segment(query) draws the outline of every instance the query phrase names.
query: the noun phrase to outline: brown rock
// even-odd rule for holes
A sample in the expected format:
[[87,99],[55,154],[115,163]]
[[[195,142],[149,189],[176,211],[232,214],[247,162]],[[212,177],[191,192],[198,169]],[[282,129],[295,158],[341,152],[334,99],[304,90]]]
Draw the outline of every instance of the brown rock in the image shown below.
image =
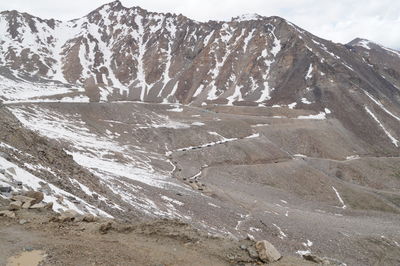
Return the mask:
[[95,222],[97,219],[97,217],[93,215],[89,214],[83,216],[83,221],[86,222],[90,223],[91,222]]
[[306,254],[302,256],[305,260],[310,261],[316,263],[320,265],[329,265],[331,264],[329,260],[327,259],[321,258],[315,255],[311,254]]
[[61,215],[62,216],[73,218],[75,218],[79,216],[79,213],[75,212],[77,211],[71,210],[66,210],[68,211],[64,211]]
[[198,190],[199,186],[198,188],[197,184],[193,183],[189,183],[189,184],[194,190]]
[[282,256],[281,255],[271,243],[265,240],[261,240],[263,241],[259,241],[255,244],[260,260],[261,260],[266,263],[278,261]]
[[60,216],[50,219],[53,221],[60,222],[69,222],[73,221],[79,217],[79,215],[76,211],[70,210],[68,210],[60,214]]
[[24,203],[28,202],[32,204],[32,203],[37,199],[29,197],[21,195],[15,195],[11,197],[11,200],[15,201],[19,201],[23,203]]
[[112,227],[112,223],[110,222],[106,222],[108,223],[104,223],[100,225],[99,230],[101,234],[106,234]]
[[22,208],[25,209],[29,209],[32,205],[32,203],[30,202],[25,202],[24,204],[23,202]]
[[11,202],[9,206],[9,210],[13,211],[14,210],[18,210],[22,208],[23,203],[20,201],[15,201]]
[[53,202],[50,202],[45,205],[45,209],[47,209],[52,210],[53,208]]
[[42,192],[34,191],[28,191],[22,194],[27,197],[29,197],[35,199],[34,203],[33,201],[32,204],[32,205],[35,204],[42,202],[42,201],[44,198],[44,194]]
[[4,216],[10,218],[16,218],[16,216],[14,212],[7,210],[3,210],[5,211],[0,211],[0,216]]

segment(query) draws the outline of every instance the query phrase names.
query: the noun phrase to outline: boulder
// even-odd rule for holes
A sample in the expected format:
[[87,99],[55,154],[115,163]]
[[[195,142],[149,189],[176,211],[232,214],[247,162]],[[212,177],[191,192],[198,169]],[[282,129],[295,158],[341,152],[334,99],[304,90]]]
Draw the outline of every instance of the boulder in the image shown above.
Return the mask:
[[53,202],[50,202],[46,204],[44,208],[50,210],[54,209],[53,208]]
[[79,216],[79,214],[75,211],[71,210],[67,210],[67,211],[62,212],[59,216],[51,218],[50,221],[61,222],[61,223],[75,221]]
[[75,217],[74,221],[77,222],[85,222],[89,223],[97,221],[97,217],[93,215],[89,214],[84,214],[86,215],[79,215],[76,217]]
[[194,190],[198,190],[199,186],[198,188],[197,184],[193,183],[189,183],[189,184]]
[[10,158],[9,154],[2,152],[0,152],[0,157],[1,157],[9,161],[10,159]]
[[255,259],[257,259],[259,257],[257,251],[252,247],[248,247],[246,248],[248,253],[250,257],[250,258]]
[[97,221],[97,217],[93,215],[89,214],[85,214],[87,215],[84,215],[82,220],[85,222],[88,222],[89,223]]
[[6,170],[13,175],[16,175],[16,171],[14,167],[9,167],[11,168],[7,168]]
[[320,265],[329,265],[332,263],[328,260],[330,259],[322,258],[321,258],[315,255],[311,254],[306,254],[302,256],[305,260],[310,261],[316,263]]
[[277,261],[282,257],[281,255],[273,245],[269,242],[265,240],[261,240],[263,241],[258,241],[255,246],[258,253],[259,259],[264,262],[269,263]]
[[20,207],[27,209],[37,200],[34,198],[29,197],[21,195],[15,195],[11,197],[11,200],[16,201],[22,202],[22,206]]
[[31,207],[30,205],[30,209],[45,209],[47,205],[46,203],[39,203],[35,204],[34,203]]
[[14,201],[19,201],[23,203],[29,202],[30,203],[34,202],[35,201],[37,200],[34,198],[29,197],[21,195],[15,195],[11,197],[11,200]]
[[72,221],[76,219],[79,215],[76,211],[70,210],[68,210],[62,213],[61,214],[59,218],[59,219],[61,222]]
[[99,230],[101,234],[105,234],[109,232],[108,231],[112,229],[112,224],[111,222],[107,222],[102,224],[101,224],[99,228]]
[[7,186],[3,187],[5,186],[0,186],[0,193],[10,193],[12,190],[13,189],[9,186]]
[[35,204],[42,202],[42,201],[44,198],[44,194],[42,192],[34,191],[28,191],[24,193],[23,192],[23,196],[29,197],[35,199],[34,203],[33,201],[32,204],[32,205]]
[[4,216],[10,218],[15,218],[16,216],[14,212],[7,210],[3,210],[5,211],[0,211],[0,216]]
[[23,203],[20,201],[12,201],[9,205],[9,210],[18,210],[22,208]]
[[23,209],[28,209],[33,205],[32,202],[24,202],[22,206]]

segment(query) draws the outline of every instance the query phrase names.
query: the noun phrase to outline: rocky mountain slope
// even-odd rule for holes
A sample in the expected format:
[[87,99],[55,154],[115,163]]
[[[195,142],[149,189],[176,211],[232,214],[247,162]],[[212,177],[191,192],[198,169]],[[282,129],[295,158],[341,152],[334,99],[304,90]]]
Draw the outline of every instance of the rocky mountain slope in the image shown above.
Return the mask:
[[212,21],[205,23],[196,22],[181,15],[163,14],[149,12],[138,7],[126,8],[118,0],[99,8],[82,18],[66,22],[42,19],[15,11],[2,12],[0,16],[1,42],[0,51],[2,96],[4,100],[62,99],[70,101],[89,101],[133,100],[149,102],[179,103],[199,105],[213,104],[240,105],[290,105],[295,108],[312,110],[322,115],[335,116],[350,130],[369,144],[376,142],[372,149],[385,154],[398,154],[399,139],[400,97],[398,68],[400,59],[398,52],[374,44],[368,56],[358,51],[366,48],[359,45],[342,45],[321,39],[278,17],[263,17],[256,15],[242,16],[227,22]]
[[[169,218],[179,219],[207,233],[237,239],[249,238],[267,239],[286,257],[310,254],[331,258],[343,265],[395,265],[399,264],[400,158],[399,52],[357,38],[346,46],[323,40],[279,17],[243,16],[228,21],[200,23],[180,15],[152,13],[138,7],[126,8],[117,1],[100,7],[82,18],[66,22],[42,19],[15,11],[5,11],[0,14],[0,118],[0,187],[10,187],[15,192],[32,190],[44,192],[44,203],[53,202],[53,210],[57,212],[72,209],[79,213],[132,221],[140,219]],[[0,193],[1,200],[10,196]]]

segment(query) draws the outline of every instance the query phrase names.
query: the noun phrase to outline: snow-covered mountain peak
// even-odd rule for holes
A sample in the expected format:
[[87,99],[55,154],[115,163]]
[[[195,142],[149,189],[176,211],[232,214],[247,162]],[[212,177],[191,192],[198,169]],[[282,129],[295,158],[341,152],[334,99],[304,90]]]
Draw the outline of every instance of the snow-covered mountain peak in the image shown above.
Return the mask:
[[250,13],[248,14],[244,14],[237,17],[232,18],[232,21],[242,22],[243,21],[260,20],[266,18],[255,13]]
[[[161,103],[179,103],[203,106],[216,104],[262,106],[289,105],[321,113],[327,108],[336,116],[350,106],[332,98],[332,94],[340,98],[355,88],[364,90],[377,98],[400,99],[400,93],[397,70],[399,55],[396,51],[379,46],[367,40],[358,39],[346,46],[338,44],[319,38],[279,17],[265,17],[255,14],[240,16],[228,22],[214,21],[199,23],[184,16],[151,12],[138,7],[126,8],[117,0],[95,10],[84,17],[66,22],[51,20],[45,20],[17,12],[3,12],[0,16],[0,72],[3,87],[0,96],[4,100],[26,100],[61,99],[65,98],[92,101],[139,101]],[[383,72],[377,73],[375,68],[380,60],[373,60],[371,51],[379,51],[388,58],[382,66]],[[348,125],[355,125],[365,114],[360,114],[359,118],[343,115],[342,120],[349,120]],[[53,86],[62,82],[64,87]],[[23,83],[14,81],[23,79]],[[358,54],[358,48],[363,51]]]

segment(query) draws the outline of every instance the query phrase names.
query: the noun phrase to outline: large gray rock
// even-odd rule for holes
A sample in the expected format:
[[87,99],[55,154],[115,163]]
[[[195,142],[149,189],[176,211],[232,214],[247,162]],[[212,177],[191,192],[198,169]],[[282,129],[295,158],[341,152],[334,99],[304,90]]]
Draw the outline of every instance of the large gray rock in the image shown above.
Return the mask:
[[16,175],[16,171],[14,167],[9,167],[11,168],[7,168],[6,170],[13,175]]
[[3,152],[0,152],[0,157],[1,157],[7,160],[9,159],[9,155]]
[[0,193],[10,193],[12,190],[12,188],[8,186],[4,187],[5,186],[0,186]]
[[256,249],[258,253],[259,257],[259,259],[266,263],[273,262],[277,261],[278,260],[282,257],[278,250],[269,242],[265,240],[261,240],[263,241],[258,241],[256,244]]
[[256,259],[258,258],[258,254],[256,250],[252,247],[247,247],[247,251],[250,257],[251,258]]

